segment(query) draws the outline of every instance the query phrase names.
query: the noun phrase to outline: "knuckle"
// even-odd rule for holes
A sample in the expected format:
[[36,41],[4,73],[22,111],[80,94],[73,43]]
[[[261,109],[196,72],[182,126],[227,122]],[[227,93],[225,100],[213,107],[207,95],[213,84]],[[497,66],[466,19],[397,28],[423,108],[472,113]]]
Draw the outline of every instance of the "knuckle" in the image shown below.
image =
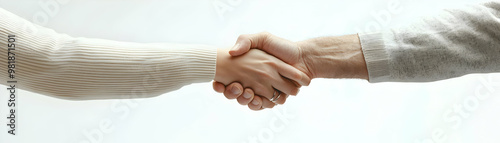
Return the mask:
[[248,35],[244,34],[243,34],[238,37],[238,41],[242,41],[243,40],[248,39]]
[[296,79],[301,79],[302,77],[302,75],[301,74],[297,72],[293,72],[292,76]]
[[278,63],[273,60],[268,60],[264,62],[266,64],[270,66],[274,69],[277,69],[278,65]]
[[272,34],[267,31],[262,31],[264,32],[260,32],[259,34],[265,36],[270,36]]
[[299,90],[298,88],[292,88],[290,92],[291,95],[295,95],[298,94]]

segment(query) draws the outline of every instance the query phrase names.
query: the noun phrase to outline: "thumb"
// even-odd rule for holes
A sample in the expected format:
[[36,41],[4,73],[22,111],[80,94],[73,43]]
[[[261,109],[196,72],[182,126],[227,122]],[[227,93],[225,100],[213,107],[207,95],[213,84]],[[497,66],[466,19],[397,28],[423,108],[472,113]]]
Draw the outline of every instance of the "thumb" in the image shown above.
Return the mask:
[[[242,46],[241,42],[238,41],[230,50],[229,53],[231,56],[239,56],[249,51],[250,50],[250,46]],[[247,45],[249,44],[244,44]]]
[[262,49],[263,41],[265,41],[268,36],[268,33],[264,32],[255,34],[250,34],[240,35],[235,45],[236,46],[233,46],[229,52],[230,55],[233,56],[239,56],[247,52],[252,48],[255,48]]

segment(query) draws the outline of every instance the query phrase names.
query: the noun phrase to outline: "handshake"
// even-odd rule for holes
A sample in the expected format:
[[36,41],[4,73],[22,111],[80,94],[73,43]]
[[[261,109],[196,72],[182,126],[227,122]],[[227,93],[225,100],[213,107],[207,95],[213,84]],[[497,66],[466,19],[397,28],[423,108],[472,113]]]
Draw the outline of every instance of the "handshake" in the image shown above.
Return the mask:
[[222,93],[229,99],[236,99],[242,105],[246,105],[253,110],[261,110],[267,108],[272,108],[278,104],[284,104],[289,95],[297,95],[300,87],[309,85],[313,78],[355,78],[368,80],[368,73],[358,35],[349,35],[334,37],[322,37],[298,42],[294,42],[286,40],[265,32],[256,34],[241,35],[238,39],[234,47],[230,49],[218,49],[217,56],[216,72],[213,85],[215,91]]

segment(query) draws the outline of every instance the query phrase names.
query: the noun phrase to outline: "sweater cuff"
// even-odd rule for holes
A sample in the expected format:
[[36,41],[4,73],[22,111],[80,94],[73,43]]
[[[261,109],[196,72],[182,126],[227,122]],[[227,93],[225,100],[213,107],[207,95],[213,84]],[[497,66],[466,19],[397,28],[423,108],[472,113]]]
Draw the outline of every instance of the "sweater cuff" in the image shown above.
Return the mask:
[[365,59],[368,71],[369,77],[369,82],[373,83],[380,82],[389,81],[390,77],[389,62],[389,55],[386,49],[386,43],[383,37],[387,38],[391,36],[389,34],[377,32],[378,33],[365,33],[359,34],[362,49]]
[[187,48],[182,50],[183,54],[183,62],[182,69],[183,74],[181,74],[184,78],[193,83],[205,82],[209,82],[213,80],[215,76],[216,65],[217,49],[216,47],[197,45],[196,48]]

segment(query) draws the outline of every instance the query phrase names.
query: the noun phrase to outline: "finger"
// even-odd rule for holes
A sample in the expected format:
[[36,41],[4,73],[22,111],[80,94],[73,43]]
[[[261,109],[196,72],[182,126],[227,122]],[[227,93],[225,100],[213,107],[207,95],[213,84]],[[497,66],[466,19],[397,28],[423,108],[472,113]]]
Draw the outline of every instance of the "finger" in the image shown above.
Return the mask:
[[218,92],[219,93],[223,93],[225,90],[225,85],[219,82],[214,81],[213,83],[213,87],[214,91]]
[[[293,95],[297,95],[299,91],[299,89],[294,83],[289,80],[285,78],[280,76],[278,79],[274,80],[272,84],[275,89],[286,94]],[[273,93],[274,95],[274,90]]]
[[[281,64],[279,64],[277,68],[279,69],[277,69],[279,73],[279,74],[287,78],[297,82],[301,85],[302,85],[306,86],[310,84],[311,80],[309,76],[301,71],[297,69],[292,66],[285,63]],[[293,95],[295,94],[290,94]]]
[[263,32],[261,33],[240,35],[235,45],[229,52],[230,55],[234,56],[238,56],[243,54],[249,51],[251,47],[252,48],[263,48],[263,44],[266,39],[270,34],[266,33],[268,32]]
[[226,90],[225,90],[224,94],[226,97],[226,98],[230,99],[234,99],[238,97],[242,94],[243,88],[241,84],[237,82],[234,82],[227,86]]
[[282,93],[275,103],[278,104],[282,105],[283,104],[284,104],[289,96],[289,95]]
[[301,88],[303,86],[297,82],[293,80],[289,80],[294,83],[296,87]]
[[260,110],[264,109],[262,107],[262,98],[259,96],[254,96],[254,97],[250,104],[248,104],[248,107],[252,110],[257,110],[255,111]]
[[272,102],[268,99],[264,99],[266,98],[262,99],[262,107],[265,108],[273,108],[276,104]]
[[254,97],[254,93],[252,89],[248,88],[246,88],[243,93],[241,97],[240,95],[237,99],[238,103],[242,105],[247,105],[252,101]]
[[261,84],[260,85],[256,85],[255,88],[253,88],[254,93],[258,95],[264,99],[268,100],[268,99],[272,98],[273,94],[275,90],[272,86],[272,83],[270,83],[269,86],[265,86]]

